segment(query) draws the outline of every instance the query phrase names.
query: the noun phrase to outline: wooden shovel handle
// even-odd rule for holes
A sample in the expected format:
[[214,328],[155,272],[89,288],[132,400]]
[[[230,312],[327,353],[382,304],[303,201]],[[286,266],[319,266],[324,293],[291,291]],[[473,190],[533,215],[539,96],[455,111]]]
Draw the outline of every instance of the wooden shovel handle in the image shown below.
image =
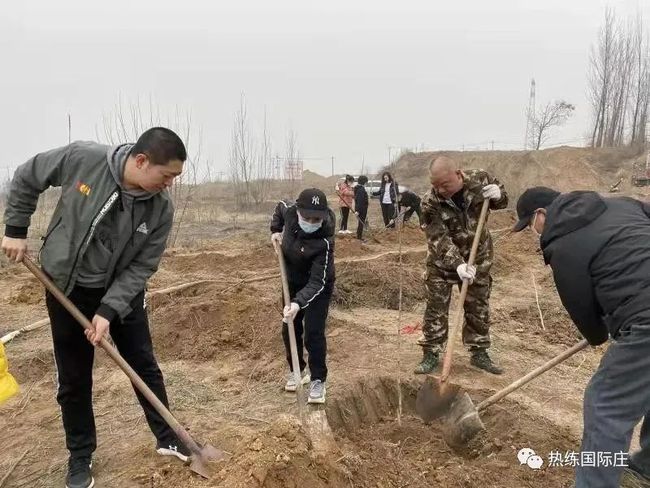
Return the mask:
[[[116,363],[128,377],[132,383],[143,395],[173,430],[177,436],[192,453],[201,455],[201,448],[164,405],[113,346],[103,337],[99,344]],[[85,329],[94,329],[91,323],[79,309],[57,287],[29,257],[25,256],[22,262],[58,301],[77,321]]]
[[[448,379],[451,368],[454,345],[457,340],[457,336],[462,328],[464,305],[468,290],[469,284],[469,280],[463,280],[454,318],[448,333],[448,338],[443,361],[442,373],[439,382],[443,383]],[[483,201],[480,214],[467,265],[472,266],[476,258],[481,236],[489,207],[489,199],[485,198]]]
[[[302,380],[297,349],[297,343],[293,321],[288,321],[287,323],[290,347],[292,370],[297,386],[296,390],[300,419],[304,421],[304,415],[302,397]],[[286,268],[286,264],[281,247],[278,242],[274,240],[273,246],[278,258],[282,283],[284,302],[285,306],[290,306],[291,301]]]
[[477,405],[477,409],[479,412],[491,405],[497,402],[512,392],[520,388],[532,380],[570,357],[579,351],[585,349],[588,345],[587,340],[583,340],[552,359],[496,393]]

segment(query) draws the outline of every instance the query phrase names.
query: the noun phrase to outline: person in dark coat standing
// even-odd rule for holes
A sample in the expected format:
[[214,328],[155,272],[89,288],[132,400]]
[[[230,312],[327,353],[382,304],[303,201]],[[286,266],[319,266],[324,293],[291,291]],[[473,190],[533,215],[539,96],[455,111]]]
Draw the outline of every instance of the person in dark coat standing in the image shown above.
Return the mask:
[[393,228],[395,227],[394,220],[397,215],[397,196],[399,193],[399,187],[397,182],[393,178],[390,172],[385,171],[382,175],[380,188],[377,192],[373,192],[373,196],[379,196],[383,219],[386,227]]
[[[602,198],[597,192],[577,191],[562,194],[547,187],[535,187],[524,191],[517,203],[518,221],[513,230],[517,232],[529,227],[539,239],[545,262],[551,266],[557,290],[563,304],[580,332],[591,345],[603,344],[611,337],[611,342],[587,387],[584,396],[582,453],[609,453],[614,463],[581,463],[576,468],[576,488],[616,488],[627,464],[626,477],[636,478],[634,486],[648,486],[650,479],[650,205],[630,198]],[[634,427],[644,418],[640,433],[640,450],[627,459]]]
[[[291,369],[291,355],[287,322],[293,320],[297,344],[302,384],[310,383],[308,403],[325,403],[327,372],[326,359],[327,347],[325,333],[326,322],[335,279],[334,256],[334,241],[335,215],[328,206],[325,194],[319,189],[312,188],[302,190],[294,206],[281,201],[276,207],[271,222],[272,241],[280,242],[287,269],[289,292],[292,302],[285,304],[282,334],[288,363]],[[295,392],[298,386],[292,373],[289,373],[285,391]],[[306,363],[303,358],[303,334],[305,346],[307,350],[310,375],[305,373]]]
[[363,241],[363,231],[366,224],[369,202],[369,197],[365,185],[368,181],[367,176],[363,175],[358,177],[357,184],[354,188],[354,198],[355,212],[358,221],[356,238]]

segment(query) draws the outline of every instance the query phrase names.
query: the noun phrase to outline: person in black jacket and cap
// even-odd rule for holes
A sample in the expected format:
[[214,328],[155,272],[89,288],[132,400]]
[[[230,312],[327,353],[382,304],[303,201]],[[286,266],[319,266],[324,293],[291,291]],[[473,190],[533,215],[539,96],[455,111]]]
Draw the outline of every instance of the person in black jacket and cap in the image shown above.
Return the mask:
[[366,224],[369,202],[369,197],[365,185],[368,181],[367,176],[361,175],[358,179],[358,183],[354,188],[354,197],[355,213],[358,221],[356,238],[363,241],[363,231]]
[[[630,198],[603,198],[595,192],[578,191],[562,194],[546,187],[535,187],[525,191],[517,202],[518,221],[513,230],[517,232],[528,227],[539,237],[545,263],[551,266],[559,296],[576,326],[591,345],[599,345],[613,338],[584,394],[584,428],[581,453],[610,453],[618,463],[592,463],[576,467],[576,488],[617,488],[626,464],[628,468],[626,475],[650,483],[650,205]],[[640,450],[627,459],[633,428],[644,418],[640,434]]]
[[[328,206],[326,196],[321,190],[311,188],[302,190],[294,206],[281,201],[276,207],[271,222],[272,240],[280,243],[286,266],[291,304],[285,304],[284,311],[285,320],[293,319],[296,337],[301,374],[303,384],[310,382],[308,403],[325,403],[327,374],[326,357],[327,347],[325,335],[326,321],[335,279],[334,256],[334,243],[335,215]],[[283,321],[282,334],[285,346],[287,360],[291,370],[291,357],[288,328],[287,323]],[[292,373],[289,373],[285,391],[295,392],[298,386]],[[305,346],[307,350],[310,375],[305,372],[306,363],[303,358],[303,332]]]

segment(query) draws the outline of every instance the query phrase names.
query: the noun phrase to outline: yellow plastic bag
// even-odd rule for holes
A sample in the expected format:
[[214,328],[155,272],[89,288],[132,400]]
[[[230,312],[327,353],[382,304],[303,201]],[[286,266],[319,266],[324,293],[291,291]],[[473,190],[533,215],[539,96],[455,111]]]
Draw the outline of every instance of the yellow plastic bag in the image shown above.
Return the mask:
[[12,375],[8,372],[8,363],[5,354],[4,346],[0,341],[0,405],[16,394],[19,390],[18,384]]

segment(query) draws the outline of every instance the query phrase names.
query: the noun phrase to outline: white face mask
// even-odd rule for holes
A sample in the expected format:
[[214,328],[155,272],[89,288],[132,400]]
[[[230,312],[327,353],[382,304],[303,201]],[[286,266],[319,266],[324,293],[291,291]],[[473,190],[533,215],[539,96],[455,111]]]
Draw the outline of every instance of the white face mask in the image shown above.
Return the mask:
[[309,234],[317,231],[322,225],[322,220],[316,223],[312,223],[308,222],[302,218],[302,217],[298,212],[298,221],[299,225],[304,232]]

